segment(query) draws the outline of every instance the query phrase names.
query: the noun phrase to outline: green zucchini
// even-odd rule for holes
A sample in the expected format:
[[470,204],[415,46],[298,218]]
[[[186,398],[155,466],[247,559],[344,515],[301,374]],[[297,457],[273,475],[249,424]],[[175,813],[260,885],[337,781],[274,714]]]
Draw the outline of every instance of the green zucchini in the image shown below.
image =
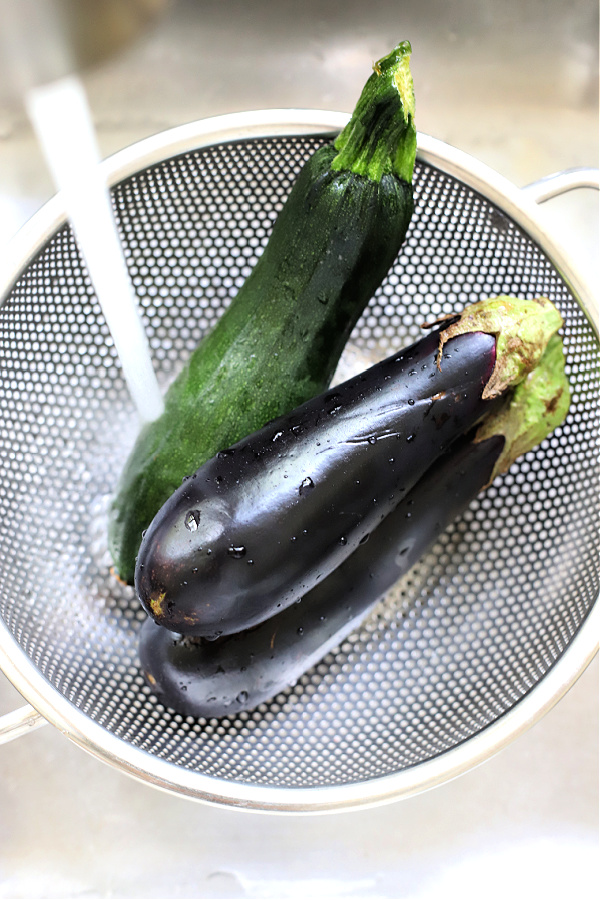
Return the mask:
[[211,332],[204,337],[165,396],[165,411],[159,419],[144,426],[126,463],[110,510],[109,544],[116,575],[131,584],[142,535],[159,509],[186,477],[213,455],[327,388],[352,329],[399,253],[413,213],[412,177],[416,150],[413,85],[409,65],[411,46],[404,41],[375,65],[348,124],[334,141],[316,151],[302,169],[276,221],[267,245],[253,270]]

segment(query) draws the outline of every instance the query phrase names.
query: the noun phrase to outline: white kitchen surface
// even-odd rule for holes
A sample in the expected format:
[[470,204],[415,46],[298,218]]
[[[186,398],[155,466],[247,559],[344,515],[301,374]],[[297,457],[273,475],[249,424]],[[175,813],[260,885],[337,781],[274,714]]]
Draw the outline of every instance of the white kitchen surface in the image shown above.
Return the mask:
[[[0,898],[399,898],[409,900],[596,897],[598,885],[598,659],[544,718],[497,756],[457,780],[415,797],[378,808],[323,816],[278,816],[211,807],[166,794],[131,779],[85,753],[49,725],[0,748]],[[372,0],[368,3],[304,0],[204,2],[177,2],[169,16],[135,47],[85,77],[103,156],[149,135],[208,115],[266,107],[311,107],[350,111],[373,62],[403,38],[411,39],[419,129],[473,154],[520,186],[555,171],[581,165],[598,166],[598,10],[596,0],[495,0]],[[20,100],[10,92],[5,72],[0,72],[0,252],[6,254],[9,238],[54,192]],[[549,224],[589,281],[598,284],[598,194],[580,190],[544,205]],[[15,689],[0,674],[0,715],[23,704]]]

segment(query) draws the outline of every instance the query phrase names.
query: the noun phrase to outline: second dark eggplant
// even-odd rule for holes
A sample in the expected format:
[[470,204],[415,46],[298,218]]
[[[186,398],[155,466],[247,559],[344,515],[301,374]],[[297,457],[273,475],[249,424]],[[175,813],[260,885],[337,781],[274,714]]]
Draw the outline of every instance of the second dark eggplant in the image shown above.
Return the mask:
[[150,686],[162,703],[185,715],[208,718],[234,714],[269,700],[293,683],[357,627],[385,591],[414,565],[435,539],[485,485],[502,450],[504,438],[497,437],[478,444],[466,440],[457,451],[452,448],[416,486],[376,530],[370,539],[300,601],[253,628],[212,641],[180,635],[164,628],[148,617],[142,628],[139,653],[141,665]]
[[253,628],[212,641],[183,636],[163,628],[148,617],[140,632],[140,661],[148,684],[161,702],[184,715],[208,718],[234,714],[254,708],[285,690],[348,636],[399,578],[410,570],[453,520],[458,517],[481,490],[519,456],[538,444],[565,419],[570,400],[561,339],[553,338],[540,365],[480,427],[477,433],[460,439],[431,468],[374,532],[352,555],[300,601]]

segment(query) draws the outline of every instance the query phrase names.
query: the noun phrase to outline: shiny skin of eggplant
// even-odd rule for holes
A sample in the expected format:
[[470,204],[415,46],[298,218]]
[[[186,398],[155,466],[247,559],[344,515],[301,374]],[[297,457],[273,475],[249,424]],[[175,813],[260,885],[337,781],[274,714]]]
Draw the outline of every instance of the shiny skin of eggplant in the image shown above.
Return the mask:
[[208,461],[180,486],[158,513],[142,541],[136,569],[136,589],[143,608],[161,625],[187,635],[213,637],[248,629],[296,601],[338,566],[399,502],[442,452],[486,413],[491,403],[480,398],[496,362],[496,338],[481,331],[457,336],[446,344],[440,368],[437,363],[438,333],[434,331],[411,346],[279,418]]
[[388,590],[428,551],[442,531],[463,512],[471,501],[487,483],[504,445],[504,437],[497,435],[479,443],[462,438],[431,467],[401,502],[346,561],[296,603],[254,628],[211,641],[183,637],[158,625],[149,617],[141,628],[139,646],[140,661],[148,684],[162,703],[183,715],[207,718],[234,715],[267,702],[293,684],[354,630]]

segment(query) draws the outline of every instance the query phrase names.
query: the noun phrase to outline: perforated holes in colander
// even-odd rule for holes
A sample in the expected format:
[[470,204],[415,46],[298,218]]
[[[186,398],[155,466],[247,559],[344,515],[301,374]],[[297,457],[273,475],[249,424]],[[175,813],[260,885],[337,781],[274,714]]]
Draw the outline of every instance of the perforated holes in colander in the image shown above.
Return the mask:
[[[573,401],[566,424],[482,494],[354,635],[290,689],[256,711],[217,721],[186,720],[159,705],[144,686],[137,666],[136,631],[143,616],[131,591],[112,578],[106,547],[106,507],[137,426],[103,319],[67,226],[54,235],[19,279],[1,311],[0,612],[14,636],[54,687],[99,724],[137,747],[182,766],[229,780],[293,787],[344,784],[396,772],[439,755],[497,720],[536,684],[561,655],[584,620],[599,590],[595,544],[597,533],[598,350],[593,330],[556,271],[538,248],[503,212],[461,183],[420,162],[415,173],[416,213],[399,259],[358,324],[351,341],[377,359],[418,337],[421,323],[481,297],[502,293],[550,296],[561,308]],[[117,186],[112,192],[130,269],[141,305],[159,377],[165,386],[247,276],[300,165],[320,141],[315,138],[277,138],[227,144],[187,153],[142,171]]]

